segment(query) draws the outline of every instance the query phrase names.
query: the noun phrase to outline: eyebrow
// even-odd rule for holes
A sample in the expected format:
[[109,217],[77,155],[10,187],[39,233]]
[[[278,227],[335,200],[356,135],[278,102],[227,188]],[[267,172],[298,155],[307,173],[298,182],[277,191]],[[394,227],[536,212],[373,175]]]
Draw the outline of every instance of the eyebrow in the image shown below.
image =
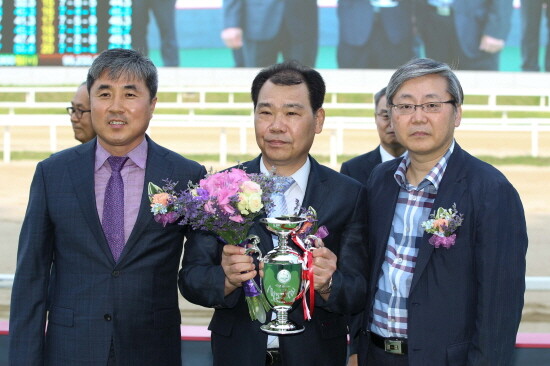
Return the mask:
[[[420,98],[441,98],[441,96],[437,94],[433,93],[425,95],[424,95]],[[400,94],[402,95],[398,95],[397,98],[409,99],[413,99],[414,97],[413,95],[409,94]]]
[[[299,103],[288,103],[283,105],[284,108],[292,108],[305,109],[304,105],[303,105]],[[272,107],[273,105],[273,104],[265,102],[260,102],[257,104],[257,108],[268,107]]]
[[[100,84],[97,90],[103,90],[112,89],[112,85],[108,84]],[[124,86],[124,89],[129,90],[133,90],[137,91],[137,86],[134,84],[129,84]]]

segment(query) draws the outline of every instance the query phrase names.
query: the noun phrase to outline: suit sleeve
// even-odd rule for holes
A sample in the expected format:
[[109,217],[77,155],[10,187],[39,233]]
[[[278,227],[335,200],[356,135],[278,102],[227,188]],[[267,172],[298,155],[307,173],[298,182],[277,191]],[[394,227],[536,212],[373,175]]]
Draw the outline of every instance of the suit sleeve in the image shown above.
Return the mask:
[[243,0],[223,0],[223,10],[224,28],[232,28],[234,27],[239,28],[243,28],[244,7]]
[[341,167],[340,172],[341,173],[348,176],[351,176],[351,173],[347,163],[346,161],[345,163],[343,163]]
[[365,306],[366,302],[366,295],[367,283],[366,279],[367,267],[366,218],[366,189],[361,185],[358,193],[355,197],[351,196],[349,201],[353,208],[340,238],[339,249],[336,254],[338,258],[337,263],[337,269],[333,275],[333,281],[331,294],[326,302],[318,295],[315,302],[329,311],[345,314],[351,314],[360,312]]
[[486,22],[482,33],[498,39],[506,40],[511,26],[511,20],[513,8],[513,0],[489,0],[489,7]]
[[476,324],[476,331],[468,356],[468,365],[509,365],[511,361],[524,302],[527,238],[525,218],[523,208],[518,193],[504,177],[494,184],[487,186],[480,199],[481,210],[476,220],[476,244],[475,267],[478,286],[478,298]]
[[48,288],[53,255],[54,229],[48,214],[43,166],[40,162],[37,167],[31,186],[28,206],[20,235],[17,259],[17,266],[12,291],[10,321],[10,365],[44,365],[44,336],[46,319]]

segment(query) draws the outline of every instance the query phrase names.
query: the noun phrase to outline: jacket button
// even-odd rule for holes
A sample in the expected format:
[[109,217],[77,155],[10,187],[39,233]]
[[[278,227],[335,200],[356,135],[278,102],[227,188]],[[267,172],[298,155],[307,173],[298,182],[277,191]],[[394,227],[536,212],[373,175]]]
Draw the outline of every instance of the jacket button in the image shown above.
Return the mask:
[[116,270],[112,272],[112,276],[115,277],[119,277],[120,273],[118,270]]
[[112,316],[110,314],[106,314],[105,313],[104,318],[106,321],[110,321],[112,320]]

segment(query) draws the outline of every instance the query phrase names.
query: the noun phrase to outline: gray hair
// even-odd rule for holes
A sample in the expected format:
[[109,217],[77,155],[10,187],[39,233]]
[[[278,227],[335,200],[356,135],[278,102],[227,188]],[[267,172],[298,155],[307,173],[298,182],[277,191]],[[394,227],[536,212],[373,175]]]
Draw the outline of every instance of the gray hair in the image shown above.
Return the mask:
[[377,111],[378,104],[382,97],[386,95],[386,87],[384,87],[376,93],[375,92],[374,98],[374,100],[375,114]]
[[464,98],[463,90],[459,81],[455,74],[447,64],[427,58],[418,58],[411,60],[397,69],[392,76],[388,84],[386,93],[388,106],[389,105],[393,104],[393,99],[403,84],[407,81],[416,78],[428,75],[437,74],[443,77],[447,80],[447,91],[451,96],[454,101],[454,109],[458,105],[462,105]]
[[134,50],[128,49],[117,48],[104,51],[94,60],[87,74],[87,88],[89,93],[92,86],[97,79],[105,72],[111,80],[117,80],[122,77],[126,77],[138,80],[143,80],[149,91],[151,100],[156,97],[158,86],[158,78],[157,69],[150,59],[146,57]]

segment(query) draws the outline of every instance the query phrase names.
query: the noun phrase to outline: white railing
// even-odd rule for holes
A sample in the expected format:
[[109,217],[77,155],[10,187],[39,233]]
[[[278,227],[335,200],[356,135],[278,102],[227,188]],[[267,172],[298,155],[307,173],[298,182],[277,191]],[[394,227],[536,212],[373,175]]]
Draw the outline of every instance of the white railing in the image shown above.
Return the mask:
[[[248,150],[247,145],[247,130],[253,128],[253,119],[251,115],[190,115],[186,114],[174,115],[156,114],[150,123],[150,132],[153,136],[155,128],[159,127],[182,128],[220,128],[219,145],[219,161],[222,166],[226,165],[228,152],[227,141],[227,129],[235,128],[240,130],[240,154],[246,154]],[[546,119],[528,118],[515,119],[509,118],[464,118],[459,130],[468,131],[516,131],[531,132],[531,156],[535,157],[539,156],[539,132],[550,132],[550,121]],[[56,152],[58,147],[57,136],[57,126],[68,126],[67,115],[26,115],[9,114],[0,116],[0,125],[3,129],[3,145],[4,149],[3,161],[7,163],[11,162],[11,127],[30,126],[49,126],[49,144],[50,152]],[[331,166],[337,166],[337,156],[344,154],[344,135],[347,130],[375,130],[374,117],[326,117],[324,128],[330,135],[330,144],[329,153]]]
[[[525,276],[526,290],[528,291],[550,291],[550,277],[538,276]],[[13,284],[14,274],[0,274],[0,288],[11,288]]]

